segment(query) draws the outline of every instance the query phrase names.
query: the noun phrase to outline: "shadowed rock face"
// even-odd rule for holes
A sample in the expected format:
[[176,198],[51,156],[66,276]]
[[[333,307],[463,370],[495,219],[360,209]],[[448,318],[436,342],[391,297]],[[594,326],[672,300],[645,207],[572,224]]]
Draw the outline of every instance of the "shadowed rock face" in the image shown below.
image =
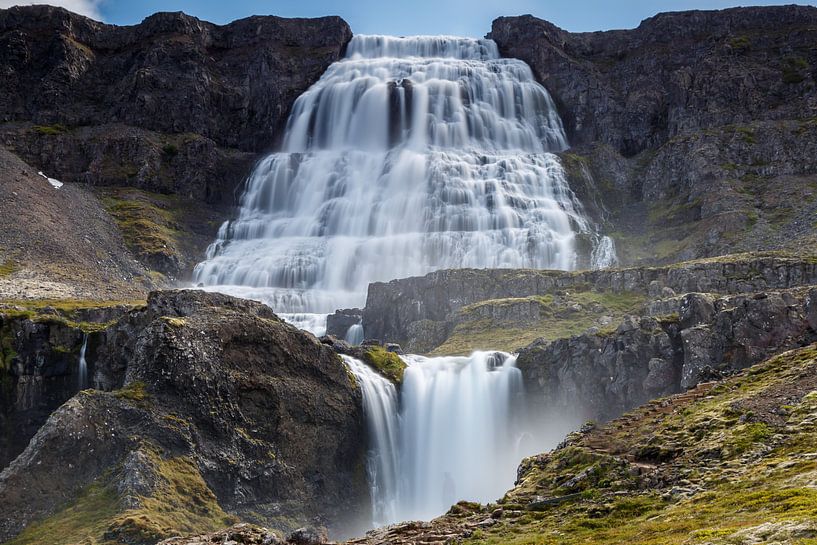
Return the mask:
[[585,33],[569,33],[548,22],[529,16],[503,17],[494,21],[490,35],[505,56],[518,58],[528,63],[557,101],[569,136],[573,145],[601,142],[609,144],[626,156],[657,147],[678,134],[752,120],[776,120],[800,118],[817,104],[814,93],[805,92],[814,80],[811,67],[817,66],[817,56],[811,47],[817,28],[817,8],[802,6],[787,6],[665,13],[644,20],[636,29]]
[[340,56],[352,33],[346,23],[336,16],[314,19],[286,19],[270,16],[246,18],[221,27],[181,13],[155,13],[136,26],[122,27],[102,24],[59,8],[36,6],[0,10],[0,43],[7,53],[0,67],[3,76],[0,110],[4,121],[29,120],[39,124],[62,123],[69,126],[96,125],[118,122],[164,133],[195,133],[210,139],[221,146],[259,152],[272,145],[294,99],[322,74],[326,67]]
[[[137,25],[122,27],[100,23],[59,8],[48,6],[24,6],[0,11],[0,144],[29,165],[62,182],[90,184],[112,214],[143,208],[136,200],[158,200],[169,195],[179,199],[165,202],[158,213],[132,220],[160,225],[153,231],[140,225],[137,234],[120,224],[129,249],[145,268],[162,274],[170,280],[187,278],[237,201],[241,187],[258,156],[277,144],[293,102],[343,53],[352,32],[341,18],[287,19],[269,16],[250,17],[221,27],[181,13],[157,13]],[[139,189],[150,194],[134,199],[132,194],[111,199],[110,187]],[[0,260],[24,261],[13,248],[0,248]],[[44,276],[34,264],[22,262],[19,268],[28,274]],[[0,202],[0,216],[15,217],[19,211]],[[14,183],[14,172],[0,172],[0,183]],[[178,236],[192,239],[175,244],[165,239]],[[145,233],[148,248],[137,239]],[[167,285],[160,279],[153,287]]]
[[812,217],[817,213],[817,181],[814,158],[817,147],[817,94],[815,90],[817,9],[805,6],[780,6],[657,14],[631,30],[572,34],[531,16],[498,18],[490,33],[503,55],[524,59],[557,102],[572,148],[561,156],[570,184],[590,214],[615,241],[622,264],[665,263],[744,251],[803,248],[817,243]]
[[[363,462],[365,443],[360,393],[337,354],[311,337],[280,321],[267,306],[216,294],[183,291],[152,293],[145,309],[134,311],[105,332],[106,340],[96,351],[94,380],[110,392],[84,390],[56,411],[34,437],[26,450],[0,475],[0,497],[9,510],[0,526],[0,540],[6,540],[37,519],[55,515],[66,500],[78,498],[93,484],[112,496],[116,512],[108,522],[107,533],[142,543],[148,532],[137,517],[119,517],[127,509],[147,510],[149,522],[155,501],[163,502],[162,481],[177,478],[161,468],[182,466],[207,485],[202,496],[212,496],[219,508],[247,520],[288,531],[307,522],[327,525],[333,532],[346,533],[367,516],[369,501]],[[215,502],[209,512],[219,523],[199,526],[204,531],[230,522],[219,518]]]

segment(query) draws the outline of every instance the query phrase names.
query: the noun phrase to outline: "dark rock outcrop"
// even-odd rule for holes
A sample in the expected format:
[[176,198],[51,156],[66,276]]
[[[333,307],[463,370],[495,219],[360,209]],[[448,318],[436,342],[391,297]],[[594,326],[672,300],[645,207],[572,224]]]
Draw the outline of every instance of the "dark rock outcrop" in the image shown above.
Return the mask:
[[407,351],[415,351],[419,340],[428,351],[435,346],[427,344],[429,340],[445,339],[456,320],[456,313],[467,305],[493,299],[518,298],[548,294],[561,290],[586,289],[602,292],[640,292],[647,294],[652,284],[678,292],[749,293],[817,284],[817,260],[810,257],[799,257],[770,253],[754,255],[740,255],[685,263],[664,267],[572,272],[506,269],[480,270],[467,269],[438,271],[424,276],[371,284],[363,314],[363,325],[367,337],[400,343]]
[[521,59],[530,65],[536,76],[555,97],[572,144],[600,142],[610,145],[627,157],[648,149],[655,149],[677,135],[754,120],[782,120],[813,116],[817,101],[813,88],[817,54],[812,48],[817,27],[817,9],[806,5],[662,13],[643,21],[636,29],[571,34],[548,22],[529,16],[496,18],[489,36],[497,42],[503,55]]
[[809,344],[817,340],[817,331],[809,321],[808,313],[817,302],[817,288],[795,288],[794,289],[727,296],[693,293],[674,299],[669,306],[674,313],[666,316],[632,316],[623,321],[612,334],[585,334],[552,342],[537,342],[519,352],[517,364],[522,371],[526,386],[537,411],[552,411],[557,414],[581,414],[583,419],[608,420],[652,399],[692,388],[701,383],[728,375],[781,352]]
[[362,309],[344,309],[338,310],[331,314],[327,317],[326,334],[334,336],[343,339],[346,335],[350,328],[354,325],[360,324],[362,320]]
[[[135,26],[106,25],[53,6],[38,5],[0,9],[0,145],[19,156],[24,162],[62,182],[88,184],[97,188],[126,187],[148,192],[148,199],[169,195],[191,201],[168,203],[159,218],[136,217],[154,248],[144,249],[131,229],[134,221],[118,222],[130,250],[145,268],[163,274],[148,288],[172,285],[174,280],[187,278],[204,253],[206,242],[212,241],[220,224],[231,215],[242,186],[259,154],[278,145],[292,104],[343,53],[352,33],[341,18],[287,19],[270,16],[251,17],[220,26],[180,13],[156,13]],[[193,232],[193,240],[177,244],[166,238]],[[0,248],[0,262],[20,259],[10,250]],[[19,269],[31,274],[44,273],[23,261]],[[17,212],[0,204],[0,213],[11,217]],[[102,204],[116,206],[102,190]],[[201,210],[206,220],[188,212],[191,208]],[[124,205],[130,210],[139,207],[129,199]],[[0,183],[12,173],[7,171],[0,175]]]
[[194,133],[211,140],[220,146],[255,152],[265,150],[273,144],[295,98],[322,74],[328,65],[338,59],[352,35],[347,23],[335,16],[316,19],[287,19],[270,16],[249,17],[220,27],[181,13],[156,13],[135,26],[119,27],[103,24],[52,6],[31,6],[0,11],[0,45],[7,53],[0,68],[3,74],[0,103],[3,121],[29,120],[39,125],[63,124],[69,126],[101,125],[116,122],[168,134]]
[[665,13],[646,19],[636,29],[572,34],[531,16],[498,18],[490,33],[504,55],[523,59],[555,98],[573,149],[561,155],[571,186],[592,217],[614,238],[623,264],[664,263],[743,251],[802,248],[817,243],[812,219],[817,211],[815,164],[817,96],[814,92],[817,63],[817,54],[812,46],[817,36],[817,9],[807,6],[776,6]]
[[[94,381],[111,392],[86,389],[53,413],[22,454],[0,475],[0,501],[8,508],[0,526],[0,540],[6,540],[28,526],[37,528],[39,518],[60,516],[63,503],[69,500],[84,501],[89,490],[110,495],[112,507],[105,530],[107,537],[139,543],[153,542],[175,531],[210,531],[230,523],[227,513],[283,531],[318,522],[343,535],[367,517],[369,501],[364,466],[365,441],[360,392],[338,356],[330,348],[278,319],[267,306],[226,296],[193,291],[151,293],[146,309],[135,310],[106,331],[105,343],[97,348]],[[172,509],[186,524],[184,528],[168,528],[161,517],[165,509]],[[188,491],[178,498],[170,493],[181,486]]]
[[[26,317],[15,318],[3,315],[0,309],[0,469],[4,468],[24,450],[31,438],[49,417],[51,413],[81,389],[78,377],[79,356],[83,341],[83,333],[77,328],[66,325],[58,320],[50,321],[34,321]],[[86,352],[87,360],[92,361],[99,335],[92,335]]]

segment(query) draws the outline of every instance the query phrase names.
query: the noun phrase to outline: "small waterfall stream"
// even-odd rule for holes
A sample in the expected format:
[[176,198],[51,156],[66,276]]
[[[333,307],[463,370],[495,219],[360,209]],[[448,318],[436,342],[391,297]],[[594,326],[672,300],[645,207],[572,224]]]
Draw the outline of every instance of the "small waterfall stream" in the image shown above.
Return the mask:
[[86,354],[88,338],[88,334],[86,332],[83,336],[83,340],[80,352],[78,368],[78,387],[81,391],[88,387],[88,371],[87,367]]
[[520,451],[521,438],[526,434],[520,408],[522,391],[521,374],[515,366],[515,356],[499,352],[477,352],[468,357],[441,357],[403,356],[407,364],[398,405],[395,386],[361,362],[349,357],[343,358],[361,385],[370,435],[369,472],[375,526],[406,520],[430,519],[443,513],[453,504],[460,500],[488,502],[497,499],[514,483],[518,462],[529,453]]

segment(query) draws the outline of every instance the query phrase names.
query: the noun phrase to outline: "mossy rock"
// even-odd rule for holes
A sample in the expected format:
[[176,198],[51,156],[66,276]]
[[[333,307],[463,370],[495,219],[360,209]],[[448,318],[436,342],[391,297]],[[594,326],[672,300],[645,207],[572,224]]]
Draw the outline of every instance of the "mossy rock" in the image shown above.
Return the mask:
[[395,353],[387,351],[385,348],[378,346],[366,346],[363,355],[364,362],[374,368],[385,377],[397,385],[402,383],[404,371],[407,366],[403,360]]

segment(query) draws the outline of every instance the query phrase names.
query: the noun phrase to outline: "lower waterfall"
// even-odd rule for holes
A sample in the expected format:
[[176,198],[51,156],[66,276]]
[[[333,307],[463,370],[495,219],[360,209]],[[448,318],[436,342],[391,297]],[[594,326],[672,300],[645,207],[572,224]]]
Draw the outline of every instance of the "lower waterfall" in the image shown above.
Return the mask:
[[402,356],[407,365],[399,397],[394,385],[359,360],[344,355],[344,360],[357,379],[362,391],[370,442],[367,467],[373,503],[373,523],[377,526],[407,520],[427,520],[446,512],[451,505],[461,500],[487,502],[496,500],[513,485],[518,464],[523,457],[534,452],[536,447],[523,440],[527,437],[523,407],[521,373],[515,366],[516,357],[502,352],[476,352],[469,357],[442,357]]

